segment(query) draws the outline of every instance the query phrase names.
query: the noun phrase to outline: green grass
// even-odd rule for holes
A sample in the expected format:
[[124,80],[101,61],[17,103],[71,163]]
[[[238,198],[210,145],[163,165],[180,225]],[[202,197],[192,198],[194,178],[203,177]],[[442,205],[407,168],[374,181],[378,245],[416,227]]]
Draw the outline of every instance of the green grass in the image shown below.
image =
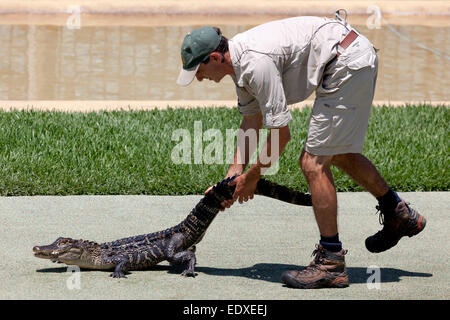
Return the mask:
[[[0,112],[0,196],[25,195],[138,194],[176,195],[185,194],[201,194],[210,185],[222,179],[227,171],[229,164],[195,164],[193,155],[190,164],[174,164],[171,157],[172,151],[179,141],[172,140],[172,133],[179,128],[188,129],[194,137],[194,122],[202,120],[202,133],[211,128],[219,129],[224,138],[226,129],[238,129],[241,118],[236,109],[170,109],[162,111],[123,111],[92,113],[77,113],[20,111]],[[410,106],[401,108],[379,107],[373,108],[363,153],[374,163],[390,185],[397,191],[426,191],[449,190],[449,132],[450,114],[447,107]],[[310,109],[291,111],[294,118],[290,125],[292,138],[280,160],[278,173],[268,178],[299,190],[307,190],[307,185],[297,163],[306,137]],[[346,176],[333,168],[337,191],[361,191],[362,189]]]

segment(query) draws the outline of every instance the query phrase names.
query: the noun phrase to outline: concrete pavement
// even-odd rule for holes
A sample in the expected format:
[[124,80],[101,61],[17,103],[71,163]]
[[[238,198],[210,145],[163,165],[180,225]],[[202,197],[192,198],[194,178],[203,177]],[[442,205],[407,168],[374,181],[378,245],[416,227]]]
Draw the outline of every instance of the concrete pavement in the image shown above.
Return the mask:
[[311,260],[311,254],[318,239],[318,232],[311,208],[295,206],[259,196],[244,205],[236,204],[225,212],[220,213],[197,248],[197,278],[181,278],[179,270],[172,270],[166,262],[149,271],[134,271],[125,279],[111,279],[108,272],[96,271],[83,271],[79,274],[67,273],[67,266],[32,257],[32,246],[52,243],[59,235],[102,242],[163,229],[180,223],[202,196],[77,196],[55,197],[45,196],[0,198],[0,224],[2,228],[0,246],[0,299],[208,299],[257,299],[279,300],[290,299],[450,299],[448,232],[450,228],[450,193],[446,192],[400,193],[427,218],[427,226],[421,234],[412,238],[403,238],[397,246],[385,253],[371,254],[365,248],[363,239],[381,229],[375,207],[376,202],[368,193],[338,193],[340,237],[348,253],[346,258],[351,285],[345,289],[297,290],[284,287],[280,282],[280,275],[286,270],[306,266]]

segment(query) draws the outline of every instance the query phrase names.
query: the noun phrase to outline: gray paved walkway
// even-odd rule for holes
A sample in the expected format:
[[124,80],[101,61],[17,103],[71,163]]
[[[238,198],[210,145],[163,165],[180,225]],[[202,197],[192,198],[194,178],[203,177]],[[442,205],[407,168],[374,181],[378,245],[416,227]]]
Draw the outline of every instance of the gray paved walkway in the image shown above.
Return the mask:
[[[425,231],[413,238],[403,238],[395,248],[380,254],[369,254],[364,245],[364,239],[381,228],[375,208],[376,201],[366,193],[339,193],[340,214],[339,219],[341,241],[349,251],[346,257],[351,284],[347,289],[297,290],[286,288],[279,282],[282,271],[307,265],[311,260],[311,254],[318,239],[318,233],[311,208],[299,207],[258,196],[249,203],[234,206],[218,216],[197,248],[197,278],[182,278],[164,262],[151,271],[134,271],[125,279],[111,279],[108,272],[96,271],[84,271],[79,274],[79,290],[73,274],[68,274],[66,266],[35,258],[31,250],[34,245],[52,243],[59,235],[105,242],[123,237],[165,229],[180,222],[195,205],[202,196],[79,196],[57,197],[20,197],[0,198],[0,220],[2,228],[0,246],[0,299],[270,299],[450,299],[449,255],[450,205],[450,192],[402,193],[405,198],[428,219]],[[379,272],[380,278],[379,286],[371,281]]]

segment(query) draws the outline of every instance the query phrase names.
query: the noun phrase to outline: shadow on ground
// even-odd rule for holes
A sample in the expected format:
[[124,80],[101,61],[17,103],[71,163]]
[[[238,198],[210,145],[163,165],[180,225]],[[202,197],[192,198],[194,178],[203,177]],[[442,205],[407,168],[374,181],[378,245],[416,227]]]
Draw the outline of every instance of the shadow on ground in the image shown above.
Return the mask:
[[[277,283],[281,282],[281,274],[288,270],[296,270],[304,268],[296,265],[265,263],[259,263],[251,267],[234,269],[228,268],[196,267],[195,270],[197,274],[205,274],[213,276],[224,276],[241,277]],[[404,277],[431,277],[434,275],[429,273],[413,272],[392,268],[380,268],[380,283],[398,282]],[[354,284],[363,283],[367,283],[368,278],[374,274],[373,270],[363,267],[348,267],[349,281]],[[184,270],[182,266],[156,266],[148,270],[142,271],[132,271],[127,276],[131,277],[134,272],[141,272],[162,271],[166,270],[171,274],[179,274]],[[63,273],[67,272],[67,267],[52,268],[40,269],[36,272],[45,273]],[[87,270],[81,272],[100,272],[109,275],[110,271]]]

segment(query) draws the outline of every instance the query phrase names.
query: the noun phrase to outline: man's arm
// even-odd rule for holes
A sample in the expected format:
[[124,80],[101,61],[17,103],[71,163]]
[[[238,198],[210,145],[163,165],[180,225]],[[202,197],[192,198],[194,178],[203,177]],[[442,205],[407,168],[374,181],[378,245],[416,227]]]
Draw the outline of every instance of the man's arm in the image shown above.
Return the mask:
[[[226,178],[231,177],[235,175],[241,175],[247,166],[252,154],[254,153],[257,146],[259,142],[259,131],[262,127],[262,116],[261,112],[252,115],[244,116],[240,126],[240,129],[238,133],[238,141],[234,158],[233,163],[230,167],[227,174]],[[247,132],[247,130],[253,130],[256,138],[256,143],[250,143],[251,138],[245,138],[249,136],[244,134]]]
[[[249,161],[250,156],[256,150],[251,150],[247,139],[243,149],[246,151],[245,163],[241,164],[238,162],[241,153],[241,149],[238,145],[233,163],[228,170],[227,177],[238,175],[240,175],[229,184],[232,185],[237,185],[232,199],[223,201],[221,211],[229,207],[238,199],[240,203],[248,201],[248,199],[253,199],[257,183],[261,176],[263,168],[269,168],[273,163],[277,161],[291,137],[288,125],[284,126],[285,127],[271,129],[264,146],[255,164],[253,164],[247,172],[242,174]],[[261,128],[261,115],[247,118],[247,120],[244,118],[241,124],[241,128],[254,129],[258,128],[257,131]],[[262,161],[263,156],[270,161]],[[272,136],[278,137],[278,139],[272,139]],[[209,188],[206,193],[210,190]]]
[[246,173],[241,175],[230,183],[236,185],[235,192],[232,201],[239,199],[240,204],[241,203],[253,198],[257,183],[264,171],[261,169],[266,169],[276,162],[290,139],[290,133],[288,123],[293,119],[288,109],[281,76],[277,67],[269,57],[264,56],[255,56],[254,62],[250,71],[247,76],[247,84],[258,103],[262,116],[262,121],[265,127],[270,129],[270,133],[260,154],[257,160]]
[[[266,169],[272,166],[274,162],[276,162],[283,151],[285,147],[290,140],[291,137],[290,134],[289,126],[287,125],[280,128],[276,128],[270,129],[270,133],[264,146],[258,158],[256,163],[248,170],[246,174],[250,176],[256,176],[258,181],[264,168]],[[264,154],[264,161],[261,159]],[[276,136],[273,140],[272,136]]]
[[[260,111],[258,113],[250,115],[243,116],[238,134],[238,141],[234,157],[233,162],[230,166],[225,179],[237,175],[241,175],[247,166],[252,154],[254,153],[257,146],[259,142],[259,131],[262,127],[262,115]],[[256,144],[250,144],[249,141],[251,139],[246,139],[245,132],[248,130],[254,130],[256,135]],[[214,186],[210,186],[205,192],[205,194],[209,192]],[[234,201],[233,201],[226,207],[229,207]]]
[[[285,127],[270,129],[270,133],[262,150],[255,164],[254,163],[246,173],[241,175],[231,182],[231,185],[237,185],[232,199],[224,203],[225,207],[229,207],[238,199],[240,203],[245,202],[249,199],[253,199],[253,198],[257,183],[260,179],[263,168],[269,168],[273,163],[277,161],[290,139],[290,130],[287,124]],[[267,156],[268,161],[262,161],[262,155]],[[272,139],[272,135],[278,136],[278,139]]]

